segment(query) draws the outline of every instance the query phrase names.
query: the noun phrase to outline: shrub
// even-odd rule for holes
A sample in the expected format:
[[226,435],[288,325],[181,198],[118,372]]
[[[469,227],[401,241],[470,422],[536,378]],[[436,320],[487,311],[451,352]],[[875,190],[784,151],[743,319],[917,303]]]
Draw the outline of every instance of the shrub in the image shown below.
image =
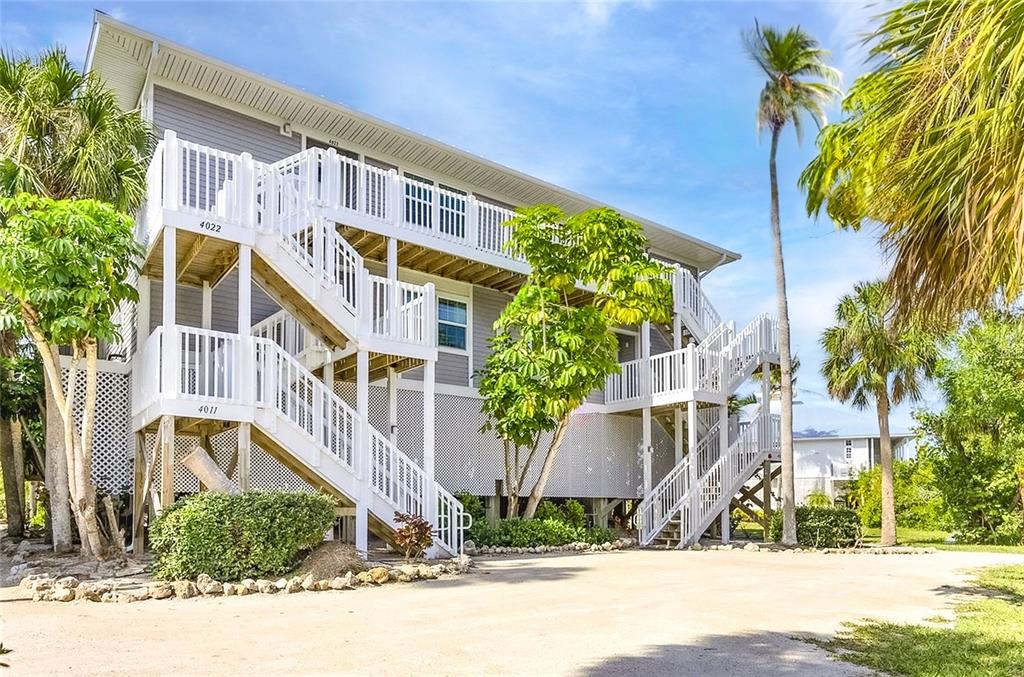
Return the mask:
[[[861,538],[860,522],[856,512],[848,508],[797,506],[796,511],[797,540],[800,545],[812,547],[846,547],[858,544]],[[782,510],[773,513],[769,532],[771,541],[779,542],[782,535]]]
[[813,490],[807,494],[804,500],[804,505],[811,507],[822,508],[832,507],[833,503],[832,500],[824,491],[818,490]]
[[479,496],[463,492],[456,494],[456,498],[462,503],[464,509],[471,517],[474,523],[481,522],[486,520],[486,511],[483,503]]
[[559,519],[526,519],[513,518],[500,520],[494,527],[484,523],[473,525],[469,532],[469,537],[478,546],[524,547],[549,546],[557,546],[577,542],[600,543],[615,540],[615,535],[611,530],[602,528],[576,528]]
[[[897,526],[925,529],[942,529],[949,525],[941,494],[936,484],[934,462],[923,456],[915,460],[893,459],[894,498]],[[854,504],[863,526],[878,528],[881,524],[881,468],[877,466],[869,470],[860,472],[854,481],[848,498]]]
[[406,561],[417,560],[433,543],[432,526],[429,521],[420,516],[416,516],[399,512],[395,512],[395,521],[402,525],[397,529],[394,537],[396,546],[403,551]]
[[178,501],[165,510],[150,527],[150,539],[157,558],[153,575],[163,580],[192,579],[204,573],[218,580],[236,580],[282,573],[292,568],[300,551],[311,548],[321,541],[325,532],[334,523],[334,502],[328,495],[299,492],[247,492],[237,495],[203,492]]
[[578,500],[569,498],[562,506],[562,518],[565,523],[575,528],[581,529],[586,526],[586,514],[584,506]]
[[543,499],[538,505],[533,517],[533,519],[542,521],[549,520],[562,521],[562,513],[558,506],[552,501],[548,499]]

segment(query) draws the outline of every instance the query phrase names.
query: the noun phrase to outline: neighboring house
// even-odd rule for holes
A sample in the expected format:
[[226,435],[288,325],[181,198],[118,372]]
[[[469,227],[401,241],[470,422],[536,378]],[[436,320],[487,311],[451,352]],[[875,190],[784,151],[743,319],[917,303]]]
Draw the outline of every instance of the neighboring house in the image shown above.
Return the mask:
[[[553,202],[572,214],[601,203],[186,48],[97,13],[86,65],[114,90],[123,108],[141,108],[161,138],[148,174],[148,197],[138,216],[138,236],[147,249],[138,284],[141,302],[121,311],[122,345],[110,346],[100,384],[102,403],[95,458],[97,482],[105,489],[134,491],[137,511],[149,498],[156,509],[200,487],[179,460],[197,446],[204,447],[242,488],[323,488],[341,499],[348,534],[365,550],[368,530],[388,538],[396,510],[422,514],[434,523],[442,551],[458,552],[466,522],[456,492],[492,497],[504,474],[501,443],[484,432],[476,374],[484,366],[493,324],[529,269],[503,250],[514,206]],[[727,424],[727,398],[755,371],[777,361],[777,325],[766,315],[739,329],[722,319],[702,289],[700,279],[738,254],[632,215],[644,226],[652,256],[673,265],[673,323],[620,328],[622,369],[574,415],[547,488],[548,496],[582,498],[597,521],[638,513],[645,543],[673,522],[683,543],[698,537],[727,508],[732,495],[778,445],[777,417],[761,414],[741,429]]]
[[[795,463],[794,472],[797,503],[803,503],[811,491],[822,491],[834,499],[842,495],[849,481],[855,478],[858,472],[872,468],[880,464],[880,442],[878,437],[851,435],[826,435],[809,437],[795,437],[794,442],[794,453]],[[913,436],[906,434],[892,434],[893,458],[904,460],[914,457],[915,451]]]

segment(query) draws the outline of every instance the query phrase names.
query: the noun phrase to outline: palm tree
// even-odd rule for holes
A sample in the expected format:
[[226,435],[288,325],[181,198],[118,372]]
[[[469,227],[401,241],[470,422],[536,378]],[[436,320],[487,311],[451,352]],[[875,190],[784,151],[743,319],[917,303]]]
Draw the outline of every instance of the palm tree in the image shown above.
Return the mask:
[[1024,133],[1019,122],[1024,114],[1024,93],[1019,70],[1024,54],[1024,3],[1020,0],[974,0],[970,2],[936,2],[914,0],[883,14],[878,29],[867,38],[875,70],[858,78],[842,104],[848,118],[825,128],[819,138],[819,154],[801,174],[809,213],[817,215],[823,207],[839,226],[857,229],[865,222],[881,224],[880,238],[893,263],[888,281],[900,318],[916,314],[938,326],[957,319],[964,311],[986,308],[994,297],[1015,300],[1024,290],[1024,242],[1019,233],[1024,208]]
[[906,401],[916,401],[920,398],[922,382],[931,375],[937,358],[936,342],[917,329],[894,321],[893,300],[882,281],[857,284],[853,293],[841,298],[835,310],[835,325],[826,329],[820,340],[826,356],[821,368],[830,396],[864,410],[874,401],[879,423],[882,513],[881,546],[895,545],[896,531],[891,441],[889,427],[890,407]]
[[773,240],[779,325],[783,528],[782,543],[796,545],[795,498],[792,429],[792,365],[787,293],[781,235],[776,158],[780,136],[786,125],[791,122],[800,141],[803,115],[809,115],[820,127],[825,121],[824,107],[838,94],[839,72],[825,63],[828,52],[819,47],[817,41],[797,26],[784,31],[755,24],[755,29],[744,37],[746,50],[767,78],[761,91],[757,111],[757,127],[759,132],[770,130],[771,142],[769,162],[771,230]]
[[[123,112],[113,94],[93,75],[80,73],[70,64],[62,48],[45,51],[34,59],[0,52],[0,197],[26,191],[58,199],[92,198],[107,202],[124,212],[134,212],[144,199],[146,172],[153,143],[151,130],[138,111]],[[46,485],[51,499],[49,514],[55,551],[71,550],[71,524],[63,434],[59,416],[48,406],[51,415],[47,417]],[[8,336],[0,342],[9,343],[13,337]],[[21,500],[8,495],[7,500]]]
[[125,212],[131,212],[139,206],[145,194],[145,177],[153,139],[149,127],[137,111],[122,112],[112,91],[107,89],[97,77],[79,72],[70,64],[62,48],[45,51],[35,59],[17,57],[7,53],[0,54],[0,194],[9,195],[19,192],[30,192],[58,199],[87,198],[102,200]]

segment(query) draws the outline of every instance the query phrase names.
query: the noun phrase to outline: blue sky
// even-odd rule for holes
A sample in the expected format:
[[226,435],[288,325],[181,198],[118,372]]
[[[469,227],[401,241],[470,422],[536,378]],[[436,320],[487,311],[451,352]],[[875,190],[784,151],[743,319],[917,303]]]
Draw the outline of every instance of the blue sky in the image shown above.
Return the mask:
[[[753,113],[763,78],[742,51],[740,34],[754,23],[803,26],[827,48],[849,84],[864,67],[859,40],[879,8],[862,2],[744,2],[316,3],[10,2],[0,2],[0,37],[5,48],[31,52],[60,41],[78,63],[84,60],[94,7],[157,34],[591,196],[742,253],[744,258],[709,275],[705,284],[719,310],[742,325],[756,314],[775,308],[768,219],[767,142],[756,137]],[[836,300],[858,281],[880,276],[885,269],[872,232],[846,233],[807,218],[795,179],[814,151],[813,124],[800,146],[791,130],[783,138],[779,160],[782,218],[795,347],[803,365],[798,377],[797,431],[808,427],[854,433],[878,430],[873,414],[828,401],[819,372],[818,336],[830,321]],[[894,412],[893,430],[907,430],[911,421],[909,407]]]

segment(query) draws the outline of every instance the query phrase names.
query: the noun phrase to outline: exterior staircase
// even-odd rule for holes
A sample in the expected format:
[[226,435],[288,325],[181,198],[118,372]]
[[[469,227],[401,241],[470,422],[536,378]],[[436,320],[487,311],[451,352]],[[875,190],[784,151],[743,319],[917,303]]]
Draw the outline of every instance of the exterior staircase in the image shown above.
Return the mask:
[[366,507],[370,521],[387,532],[396,528],[396,511],[422,516],[434,525],[436,546],[452,556],[461,552],[464,530],[472,522],[460,502],[335,393],[312,370],[322,367],[350,342],[390,363],[412,365],[437,358],[432,316],[435,305],[433,285],[412,285],[370,274],[360,255],[341,237],[323,213],[322,176],[326,168],[315,161],[323,156],[305,152],[271,165],[179,140],[170,132],[158,146],[149,171],[147,203],[140,220],[141,236],[152,246],[166,223],[207,237],[252,246],[252,276],[285,310],[241,335],[185,326],[157,327],[133,358],[133,429],[141,430],[162,414],[253,424],[253,436],[270,454],[313,484],[330,490],[351,505]]
[[[763,364],[778,361],[777,321],[764,313],[737,332],[733,324],[723,322],[694,277],[686,270],[678,267],[673,279],[677,311],[690,334],[701,341],[698,345],[648,358],[649,365],[628,365],[641,376],[635,386],[629,385],[628,372],[609,378],[614,394],[628,395],[621,400],[644,406],[706,402],[721,405]],[[709,410],[698,409],[695,447],[645,496],[638,507],[640,544],[684,547],[697,541],[718,515],[729,508],[733,497],[773,452],[779,451],[779,418],[762,409],[749,423],[741,424],[737,434],[723,433],[721,426],[729,423],[716,417],[717,406]]]

